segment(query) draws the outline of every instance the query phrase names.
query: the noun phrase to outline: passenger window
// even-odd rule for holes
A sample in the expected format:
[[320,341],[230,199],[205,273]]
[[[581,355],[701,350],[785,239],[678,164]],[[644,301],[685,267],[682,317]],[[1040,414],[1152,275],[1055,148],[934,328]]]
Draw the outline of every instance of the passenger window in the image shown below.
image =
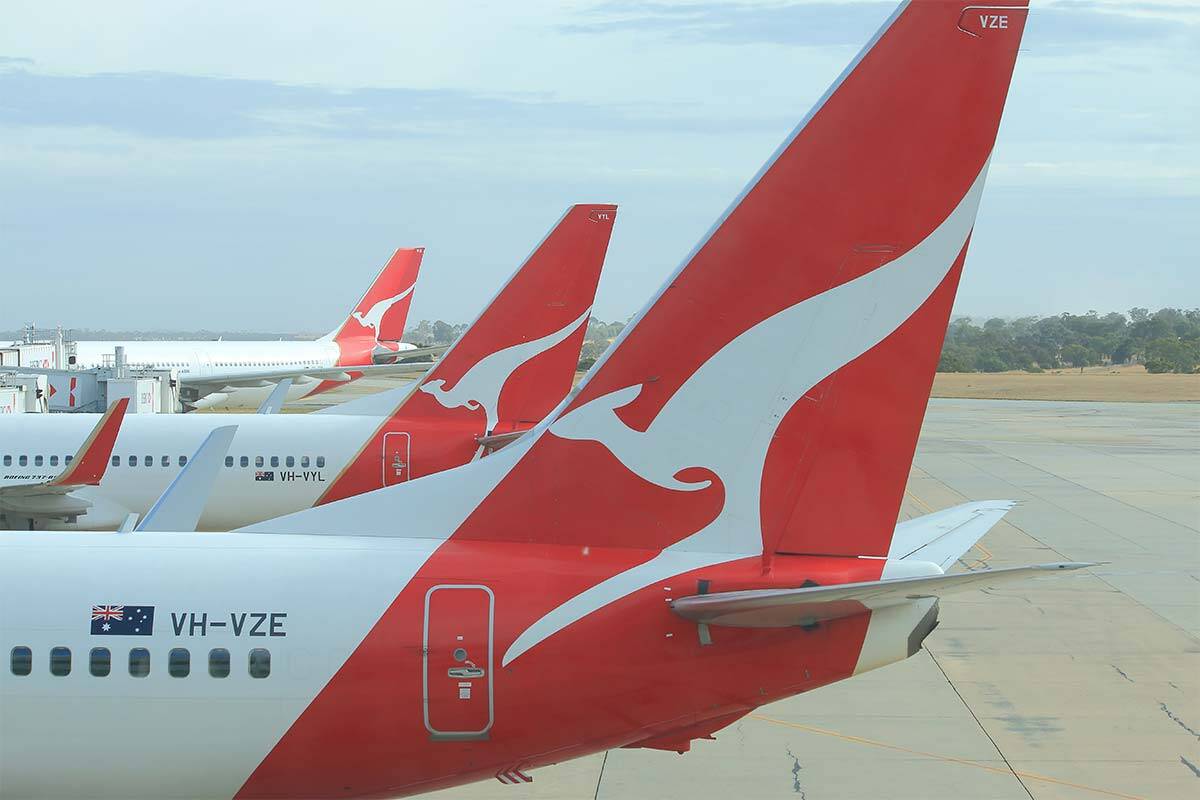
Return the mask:
[[184,648],[175,648],[170,650],[168,660],[168,671],[171,677],[179,678],[183,678],[188,676],[190,672],[190,651]]
[[69,648],[60,646],[51,648],[50,655],[50,671],[53,676],[64,676],[69,675],[71,668],[71,652]]
[[223,648],[215,648],[209,652],[209,665],[208,667],[210,676],[216,678],[226,678],[230,673],[230,655],[228,650]]
[[132,677],[142,678],[148,676],[150,671],[150,652],[145,648],[132,648],[129,654],[129,672]]
[[292,456],[286,456],[285,463],[286,467],[291,468],[295,466],[295,458]]
[[254,648],[249,653],[248,665],[249,673],[252,678],[265,678],[269,676],[270,672],[270,654],[268,650],[261,648]]
[[44,458],[42,455],[36,455],[34,458],[34,465],[39,467],[43,466]]
[[264,457],[260,455],[255,457],[255,466],[260,468],[264,466]]
[[146,455],[144,458],[144,466],[149,467],[153,466],[153,457],[150,455]]
[[316,456],[316,468],[323,468],[325,465],[325,456]]
[[120,456],[114,454],[111,458],[111,462],[112,466],[120,466]]
[[170,467],[170,456],[163,455],[160,462],[162,467]]
[[301,468],[308,468],[310,465],[310,457],[306,455],[301,457],[300,462]]
[[64,465],[69,465],[72,461],[74,456],[70,455],[65,455],[63,461]]
[[224,462],[226,468],[232,468],[234,465],[234,456],[226,456]]
[[245,468],[249,466],[249,461],[248,456],[241,456],[239,462],[241,467]]
[[91,649],[89,659],[89,668],[91,676],[101,677],[105,677],[109,675],[111,670],[111,656],[108,648],[99,647]]
[[12,647],[10,658],[10,668],[13,675],[20,676],[27,676],[31,673],[32,667],[32,653],[29,647],[22,646]]
[[28,463],[28,455],[19,455],[18,462],[19,466],[26,466]]
[[270,467],[279,467],[279,456],[271,456],[270,459]]
[[49,458],[49,466],[58,466],[59,461],[59,457],[56,455],[51,455]]
[[178,463],[180,467],[184,467],[188,462],[188,458],[185,454],[178,457]]
[[5,455],[3,458],[3,465],[7,467],[12,465],[12,455]]

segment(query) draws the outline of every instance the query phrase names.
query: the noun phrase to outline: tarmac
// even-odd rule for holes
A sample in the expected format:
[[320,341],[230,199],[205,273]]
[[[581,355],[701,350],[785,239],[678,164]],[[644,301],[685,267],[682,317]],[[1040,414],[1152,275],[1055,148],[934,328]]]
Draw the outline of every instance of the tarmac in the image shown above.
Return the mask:
[[567,798],[579,800],[737,798],[996,800],[1200,797],[1200,404],[1174,404],[960,400],[931,400],[901,513],[904,519],[971,500],[1010,499],[1020,503],[964,559],[960,568],[973,569],[1054,561],[1110,562],[1084,572],[950,597],[941,602],[940,624],[917,655],[900,663],[760,709],[683,755],[649,750],[618,750],[531,772],[535,782],[514,787],[491,781],[428,795],[435,798]]

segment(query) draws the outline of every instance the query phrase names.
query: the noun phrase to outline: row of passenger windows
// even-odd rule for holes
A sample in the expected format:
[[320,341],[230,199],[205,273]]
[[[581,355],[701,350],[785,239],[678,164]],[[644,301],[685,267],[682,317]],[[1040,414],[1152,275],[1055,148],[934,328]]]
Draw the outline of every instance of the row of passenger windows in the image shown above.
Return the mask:
[[[256,360],[225,362],[211,362],[210,366],[228,367],[233,366],[287,366],[318,367],[322,366],[318,361],[312,360],[284,361]],[[128,366],[133,369],[159,369],[182,368],[195,366],[192,362],[148,362],[144,363],[132,363]],[[105,364],[97,363],[89,366],[93,367],[101,367]]]
[[[311,467],[315,461],[316,468],[324,468],[326,463],[325,456],[311,457],[307,455],[298,457],[292,456],[275,456],[265,457],[260,455],[253,457],[254,466],[261,468],[269,462],[271,467],[278,467],[282,464],[290,469],[299,465],[303,470]],[[56,455],[16,455],[7,454],[2,457],[3,466],[8,467],[13,466],[14,462],[19,466],[30,466],[41,467],[47,465],[54,467],[60,465],[60,457]],[[110,458],[112,466],[147,467],[155,467],[156,457],[151,455],[131,455],[127,456],[114,455]],[[160,467],[170,467],[174,461],[180,468],[187,464],[189,456],[181,455],[174,457],[163,455],[156,459]],[[232,468],[236,464],[242,467],[250,467],[251,457],[243,456],[235,460],[235,456],[225,456],[225,466]],[[61,464],[65,466],[71,463],[73,456],[68,455],[61,458]]]
[[[191,671],[191,654],[187,648],[172,648],[167,655],[167,672],[171,677],[180,678],[188,677]],[[248,651],[247,668],[250,677],[259,679],[268,677],[271,669],[271,653],[265,648],[255,648]],[[51,675],[62,677],[70,674],[72,670],[72,653],[70,647],[61,646],[50,648],[48,666]],[[95,647],[90,650],[88,657],[89,673],[96,677],[107,677],[112,671],[112,659],[110,649],[103,647]],[[226,648],[214,648],[208,652],[208,674],[215,678],[227,678],[231,671],[231,654]],[[147,677],[151,670],[151,655],[149,649],[137,647],[129,650],[128,671],[131,676],[140,678]],[[33,670],[33,654],[31,648],[22,646],[12,648],[10,659],[11,673],[18,676],[29,676]]]
[[[19,466],[26,466],[30,464],[31,457],[27,455],[21,455],[15,456],[7,454],[2,457],[3,466],[12,466],[14,462],[14,457]],[[51,455],[47,457],[42,455],[33,455],[32,460],[34,466],[43,466],[48,460],[49,466],[58,466],[61,458],[57,455]],[[61,463],[64,465],[70,464],[73,459],[73,455],[67,455],[62,457]]]

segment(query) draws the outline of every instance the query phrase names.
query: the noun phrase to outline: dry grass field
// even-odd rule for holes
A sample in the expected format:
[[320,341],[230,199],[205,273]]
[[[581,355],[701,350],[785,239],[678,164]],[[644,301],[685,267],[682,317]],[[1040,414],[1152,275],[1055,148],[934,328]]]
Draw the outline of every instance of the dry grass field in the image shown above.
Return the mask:
[[990,373],[940,373],[935,376],[932,397],[950,398],[1073,401],[1145,402],[1200,402],[1200,374],[1149,374],[1139,365],[1129,366],[1054,370],[1041,373],[1012,372]]

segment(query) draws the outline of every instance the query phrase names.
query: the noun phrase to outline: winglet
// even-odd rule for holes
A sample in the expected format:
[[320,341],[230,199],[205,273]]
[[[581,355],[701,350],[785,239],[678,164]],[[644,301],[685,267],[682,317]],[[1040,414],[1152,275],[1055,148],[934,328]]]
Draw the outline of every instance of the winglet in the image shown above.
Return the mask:
[[272,414],[279,413],[287,399],[287,395],[293,383],[293,378],[284,378],[277,383],[268,396],[259,407],[256,412],[258,414]]
[[59,475],[46,485],[98,485],[104,475],[110,460],[121,425],[129,403],[129,398],[120,398],[114,402],[104,414],[72,460],[69,466]]
[[186,465],[166,489],[134,530],[139,531],[194,531],[198,524],[225,456],[237,431],[237,425],[217,427],[208,436]]

